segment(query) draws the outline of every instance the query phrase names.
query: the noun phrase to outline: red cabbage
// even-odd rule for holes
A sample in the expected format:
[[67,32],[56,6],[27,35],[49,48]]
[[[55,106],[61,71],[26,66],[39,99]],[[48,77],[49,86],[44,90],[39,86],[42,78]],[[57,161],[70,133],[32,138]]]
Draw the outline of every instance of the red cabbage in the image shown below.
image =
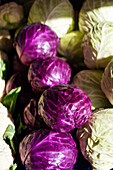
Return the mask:
[[70,133],[63,133],[57,132],[50,130],[44,129],[40,129],[36,132],[33,132],[24,137],[19,146],[19,151],[21,160],[23,164],[24,166],[25,164],[26,169],[31,170],[72,170],[73,167],[76,162],[77,154],[78,156],[78,151],[76,145],[76,144]]
[[67,84],[70,80],[71,76],[71,68],[67,62],[66,62],[62,59],[58,57],[48,57],[46,58],[42,57],[44,58],[39,58],[37,59],[33,62],[30,65],[28,73],[28,79],[31,84],[32,87],[35,92],[39,91],[43,91],[45,88],[50,87],[57,84],[63,83]]
[[76,127],[77,128],[81,126],[87,122],[90,117],[91,113],[91,103],[90,99],[86,93],[81,89],[73,85],[67,84],[60,84],[51,87],[44,91],[41,96],[38,103],[38,114],[41,115],[46,124],[53,129],[57,131],[64,132],[68,132],[72,130]]
[[38,111],[38,98],[37,100],[35,99],[30,99],[29,103],[28,103],[24,109],[23,116],[24,122],[27,126],[29,130],[33,130],[38,129],[42,127],[45,127],[45,124],[42,118],[39,116]]
[[6,94],[8,94],[11,90],[16,88],[20,86],[21,86],[21,90],[18,96],[18,97],[17,101],[18,100],[17,104],[19,105],[19,108],[23,109],[27,104],[31,98],[35,98],[36,96],[36,95],[32,90],[30,83],[28,82],[27,75],[27,71],[24,70],[24,73],[20,71],[21,72],[17,72],[12,75],[9,79],[6,84]]
[[14,55],[12,61],[13,69],[13,73],[20,72],[22,72],[23,70],[23,72],[27,70],[28,68],[28,67],[22,64],[17,55]]
[[28,25],[27,25],[23,27],[17,36],[17,37],[14,44],[15,47],[20,60],[23,64],[28,66],[31,62],[37,58],[40,58],[44,56],[49,56],[49,57],[53,56],[55,57],[57,53],[59,45],[59,39],[55,32],[48,27],[47,25],[39,23],[33,23]]

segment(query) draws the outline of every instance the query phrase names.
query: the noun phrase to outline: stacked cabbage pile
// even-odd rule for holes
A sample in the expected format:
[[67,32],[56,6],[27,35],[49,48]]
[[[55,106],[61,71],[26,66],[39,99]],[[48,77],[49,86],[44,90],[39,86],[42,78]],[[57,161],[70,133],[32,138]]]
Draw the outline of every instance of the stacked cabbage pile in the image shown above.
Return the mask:
[[80,10],[79,15],[79,30],[84,34],[81,45],[82,50],[84,57],[84,61],[86,68],[77,73],[73,78],[72,83],[73,84],[82,89],[87,93],[91,100],[92,104],[92,110],[94,110],[90,118],[85,125],[84,125],[77,130],[77,136],[80,144],[80,148],[83,155],[91,164],[93,169],[104,170],[104,169],[109,170],[113,168],[112,142],[113,133],[112,132],[113,127],[112,123],[113,111],[113,96],[112,81],[113,47],[112,43],[113,33],[112,34],[113,28],[113,18],[112,14],[113,6],[113,1],[109,0],[100,0],[102,1],[94,0],[92,1],[86,0],[83,4]]
[[[113,9],[113,4],[112,0],[86,0],[83,2],[64,0],[16,0],[15,2],[11,1],[7,2],[3,1],[0,5],[0,95],[1,107],[6,107],[11,116],[14,124],[4,128],[4,133],[1,140],[10,148],[11,161],[4,170],[8,169],[49,170],[79,170],[86,169],[109,170],[113,168],[112,139],[113,123],[112,125],[113,113],[113,83],[112,79],[113,75],[113,47],[112,43],[113,35],[113,17],[112,13]],[[2,158],[7,161],[4,150]],[[0,117],[0,125],[4,123]],[[3,163],[0,159],[0,165]]]

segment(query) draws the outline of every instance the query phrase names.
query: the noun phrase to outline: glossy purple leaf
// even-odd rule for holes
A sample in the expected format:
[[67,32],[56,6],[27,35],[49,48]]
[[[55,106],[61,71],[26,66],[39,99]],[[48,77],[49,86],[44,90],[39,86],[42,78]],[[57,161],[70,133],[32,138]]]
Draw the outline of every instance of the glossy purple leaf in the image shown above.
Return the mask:
[[28,79],[31,84],[32,87],[34,91],[43,91],[48,87],[50,87],[54,85],[63,83],[66,84],[70,81],[71,77],[71,68],[67,62],[66,62],[62,59],[58,57],[48,57],[46,58],[42,57],[44,58],[39,58],[30,64],[29,70],[28,73]]
[[49,56],[49,57],[53,56],[55,57],[57,53],[59,45],[59,39],[55,32],[48,27],[47,25],[39,23],[33,23],[28,25],[27,25],[22,28],[18,35],[16,39],[17,39],[14,44],[15,47],[20,60],[23,64],[28,66],[29,64],[37,58],[40,58],[44,56],[46,57]]
[[33,132],[27,135],[21,142],[19,146],[19,151],[21,160],[24,165],[25,165],[26,169],[33,170],[72,170],[73,167],[76,162],[76,157],[77,159],[78,152],[75,141],[73,139],[70,133],[63,133],[57,132],[50,130],[44,129],[39,129],[37,132]]
[[43,92],[39,100],[38,107],[38,114],[43,117],[43,119],[48,126],[57,131],[64,132],[68,132],[72,130],[76,127],[77,128],[81,126],[87,122],[90,117],[91,113],[91,103],[90,99],[86,93],[81,89],[73,85],[67,84],[60,84],[49,88]]

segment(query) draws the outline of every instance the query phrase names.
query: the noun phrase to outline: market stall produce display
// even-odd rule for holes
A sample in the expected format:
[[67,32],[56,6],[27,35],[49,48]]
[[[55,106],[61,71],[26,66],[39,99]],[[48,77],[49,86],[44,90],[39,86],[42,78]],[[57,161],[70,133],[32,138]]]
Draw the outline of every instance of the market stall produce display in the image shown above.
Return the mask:
[[113,127],[112,123],[113,115],[113,44],[112,40],[113,38],[113,0],[54,0],[2,0],[0,3],[0,130],[0,170],[91,170],[109,170],[113,169],[113,156],[112,151]]

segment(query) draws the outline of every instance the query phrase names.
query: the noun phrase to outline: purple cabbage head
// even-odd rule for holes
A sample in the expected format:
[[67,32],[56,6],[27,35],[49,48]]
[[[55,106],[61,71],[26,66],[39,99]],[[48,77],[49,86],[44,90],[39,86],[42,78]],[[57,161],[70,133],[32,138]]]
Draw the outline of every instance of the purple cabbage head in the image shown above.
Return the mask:
[[23,109],[27,104],[31,98],[35,98],[36,96],[36,95],[32,90],[30,83],[28,82],[27,75],[27,71],[24,71],[24,74],[23,71],[19,71],[21,72],[17,72],[12,75],[9,79],[6,84],[6,94],[8,94],[11,90],[16,88],[20,86],[21,86],[21,90],[18,96],[18,97],[17,101],[18,100],[17,104],[19,105],[19,108]]
[[23,64],[29,66],[30,63],[37,58],[40,58],[44,56],[46,57],[49,56],[49,57],[53,56],[55,57],[57,53],[59,45],[59,39],[55,32],[48,27],[47,25],[39,23],[33,23],[28,25],[27,25],[22,28],[17,37],[14,44],[15,47],[20,60]]
[[91,103],[90,99],[86,93],[81,89],[73,85],[67,84],[60,84],[49,88],[43,92],[39,100],[38,105],[38,114],[42,116],[43,119],[48,126],[57,131],[64,132],[68,132],[74,129],[75,127],[78,128],[87,122],[90,117],[91,113]]
[[42,57],[44,58],[39,58],[37,59],[33,62],[30,65],[28,73],[28,80],[31,84],[33,91],[37,92],[38,91],[43,91],[48,87],[50,87],[54,85],[63,83],[66,84],[70,81],[71,75],[71,68],[67,62],[62,59],[58,57],[48,57],[46,58]]
[[45,127],[45,124],[42,118],[39,116],[38,111],[38,102],[37,100],[39,99],[32,99],[34,98],[30,99],[29,103],[28,103],[24,109],[23,114],[23,118],[24,122],[27,126],[29,130],[33,130],[38,129],[42,127]]
[[76,157],[77,159],[78,152],[75,141],[73,139],[70,133],[64,133],[56,132],[51,130],[43,129],[39,129],[38,131],[34,132],[31,133],[24,137],[19,146],[19,151],[21,160],[23,164],[24,166],[25,164],[26,169],[33,170],[72,170],[73,167],[76,162]]

